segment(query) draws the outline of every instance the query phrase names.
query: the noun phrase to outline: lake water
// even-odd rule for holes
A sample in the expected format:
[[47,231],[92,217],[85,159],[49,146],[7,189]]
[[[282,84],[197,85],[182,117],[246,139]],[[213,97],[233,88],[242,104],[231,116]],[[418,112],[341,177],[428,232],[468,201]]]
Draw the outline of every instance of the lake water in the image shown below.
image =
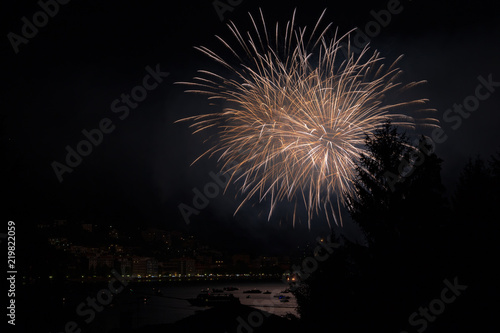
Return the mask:
[[[280,316],[291,314],[298,316],[296,309],[297,303],[292,293],[282,293],[288,286],[281,282],[211,282],[201,283],[197,282],[192,284],[166,283],[157,283],[153,284],[147,283],[141,283],[131,287],[131,292],[127,292],[117,295],[112,304],[99,314],[95,324],[101,332],[109,332],[109,330],[117,328],[125,323],[127,328],[135,328],[147,325],[154,325],[174,322],[194,314],[198,311],[205,311],[208,307],[200,307],[192,306],[185,298],[195,298],[203,289],[210,288],[222,289],[226,287],[235,287],[239,290],[227,292],[240,299],[241,304],[246,305]],[[252,293],[244,293],[244,290],[258,289],[263,292],[267,290],[272,294]],[[289,302],[282,302],[274,295],[290,296]],[[161,290],[161,295],[155,295],[153,287]]]

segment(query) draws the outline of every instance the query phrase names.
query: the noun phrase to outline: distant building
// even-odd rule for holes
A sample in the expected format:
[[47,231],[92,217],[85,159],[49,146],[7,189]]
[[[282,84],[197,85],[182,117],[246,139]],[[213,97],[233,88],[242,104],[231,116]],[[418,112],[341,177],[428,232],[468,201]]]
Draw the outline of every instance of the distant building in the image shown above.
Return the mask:
[[150,258],[147,262],[147,267],[146,271],[148,276],[158,276],[158,261],[154,258]]
[[248,273],[250,270],[251,262],[250,255],[241,254],[237,254],[232,256],[232,268],[234,273]]
[[108,233],[111,238],[118,239],[119,237],[119,233],[118,229],[114,228],[112,228]]
[[226,270],[227,268],[227,263],[223,260],[225,259],[220,258],[216,258],[213,262],[212,267],[216,272],[222,272]]
[[176,260],[167,260],[169,261],[160,262],[159,265],[159,274],[165,275],[176,274],[180,274],[180,263]]
[[103,253],[103,250],[101,248],[93,247],[91,248],[87,248],[87,253],[89,253],[99,255]]
[[211,273],[211,272],[213,261],[211,256],[201,255],[197,255],[195,259],[195,265],[197,274],[206,274]]
[[158,261],[154,258],[144,257],[140,257],[134,256],[132,259],[132,275],[137,276],[143,277],[150,276],[158,276]]
[[169,261],[162,264],[163,274],[181,275],[185,276],[186,275],[194,275],[198,274],[197,265],[196,260],[191,258],[185,257],[170,259]]
[[249,265],[250,263],[250,255],[241,254],[237,254],[232,256],[232,262],[233,266],[237,266],[238,264],[242,264]]
[[120,273],[123,275],[131,275],[132,273],[132,262],[130,259],[126,258],[119,258],[118,261],[119,261],[120,269]]
[[264,256],[263,258],[262,256],[261,263],[262,267],[273,267],[278,266],[279,260],[278,262],[278,257],[268,257]]
[[93,225],[91,224],[82,224],[82,229],[88,231],[88,232],[92,232],[93,230]]
[[182,258],[180,262],[181,264],[180,270],[182,275],[193,275],[197,274],[196,267],[196,262],[194,259],[188,258]]
[[37,228],[40,229],[47,229],[52,227],[52,225],[48,223],[39,223],[38,225],[37,223]]
[[97,268],[102,267],[106,267],[110,269],[110,270],[114,268],[115,259],[114,256],[110,255],[102,255],[100,256],[95,256],[89,257],[89,270],[90,270],[96,271]]
[[67,220],[54,220],[54,226],[62,226],[67,224]]
[[291,261],[289,256],[284,256],[279,258],[279,262],[278,265],[281,270],[285,271],[289,269],[291,264]]
[[262,257],[259,257],[255,258],[250,261],[249,268],[250,269],[255,272],[256,271],[258,271],[262,266]]
[[150,242],[157,241],[170,244],[171,242],[171,238],[169,233],[163,230],[154,228],[149,228],[141,232],[143,240]]
[[71,245],[69,251],[74,254],[77,255],[85,255],[87,252],[87,247],[75,245]]
[[123,253],[124,251],[124,247],[120,245],[116,244],[112,244],[108,246],[108,251],[110,251],[116,253]]
[[60,249],[65,251],[68,250],[69,252],[71,244],[66,237],[50,237],[49,239],[48,237],[48,242],[57,249]]

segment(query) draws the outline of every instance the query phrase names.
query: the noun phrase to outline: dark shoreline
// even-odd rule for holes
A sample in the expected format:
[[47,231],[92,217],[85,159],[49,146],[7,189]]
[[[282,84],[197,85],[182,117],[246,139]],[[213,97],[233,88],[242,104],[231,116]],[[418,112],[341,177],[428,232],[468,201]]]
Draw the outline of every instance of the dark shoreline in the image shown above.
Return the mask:
[[[19,303],[19,328],[29,331],[36,328],[45,331],[60,332],[68,321],[75,320],[81,324],[82,332],[101,332],[97,327],[99,323],[105,316],[99,313],[95,322],[88,326],[81,323],[80,317],[74,311],[81,302],[86,302],[87,297],[95,297],[100,290],[107,288],[110,279],[104,278],[82,281],[49,279],[29,284],[20,286],[18,299]],[[138,296],[154,296],[154,289],[169,286],[175,289],[192,286],[201,289],[217,287],[230,287],[237,284],[241,290],[241,285],[272,282],[277,283],[283,282],[275,277],[219,277],[211,280],[193,279],[188,280],[183,278],[170,281],[165,279],[157,280],[139,280],[129,281],[124,290],[115,296],[113,307],[123,299],[137,293]],[[157,330],[167,332],[186,330],[183,325],[193,325],[200,320],[198,316],[207,311],[230,325],[236,324],[238,316],[246,316],[255,311],[262,313],[262,311],[247,305],[240,305],[231,308],[232,318],[220,313],[217,308],[207,308],[194,315],[185,318],[186,322],[181,320],[168,324],[157,325],[148,329],[137,327],[133,330],[130,325],[124,324],[128,320],[125,318],[118,331],[123,332],[153,332]],[[281,319],[272,319],[271,322],[280,321],[285,318],[275,316]],[[205,319],[198,323],[202,327]],[[60,302],[64,298],[66,299],[65,303]],[[283,289],[288,287],[283,283]],[[147,294],[148,289],[151,295]],[[29,318],[25,314],[29,314]]]
[[113,330],[109,333],[155,333],[178,332],[260,332],[274,332],[278,331],[297,332],[300,321],[296,318],[284,318],[249,306],[238,304],[240,305],[220,306],[210,308],[173,323],[157,325],[148,325],[134,329],[128,329],[125,327]]

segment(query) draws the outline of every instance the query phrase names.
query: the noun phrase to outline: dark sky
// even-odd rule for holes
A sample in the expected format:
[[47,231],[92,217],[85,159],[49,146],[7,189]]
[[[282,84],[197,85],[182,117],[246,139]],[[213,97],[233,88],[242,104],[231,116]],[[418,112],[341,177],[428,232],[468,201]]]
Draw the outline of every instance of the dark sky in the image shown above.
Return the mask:
[[[294,229],[289,226],[290,206],[281,206],[271,221],[266,221],[266,205],[248,206],[233,219],[232,214],[239,203],[234,187],[225,195],[218,195],[186,226],[178,208],[181,203],[191,205],[194,188],[201,188],[211,181],[209,173],[218,171],[215,161],[205,159],[191,167],[191,163],[205,148],[203,135],[192,135],[186,123],[174,124],[176,119],[213,110],[204,97],[184,93],[184,87],[173,83],[192,79],[198,69],[210,68],[211,62],[192,47],[202,45],[216,50],[219,45],[213,35],[230,37],[225,23],[231,18],[243,30],[249,28],[248,12],[256,13],[261,7],[268,23],[287,22],[296,7],[298,25],[313,25],[325,7],[325,22],[333,22],[343,33],[355,27],[364,30],[365,24],[373,19],[370,12],[387,8],[388,1],[259,1],[245,0],[224,14],[226,22],[221,21],[211,1],[164,2],[72,1],[63,5],[16,53],[7,35],[11,32],[21,36],[24,16],[31,22],[41,6],[35,1],[2,2],[0,25],[4,36],[1,43],[2,57],[1,124],[2,190],[5,197],[4,219],[19,219],[27,223],[56,218],[70,218],[90,221],[109,220],[141,226],[152,225],[166,229],[175,228],[197,232],[201,237],[242,247],[264,247],[278,251],[327,233],[325,218],[315,218],[310,232],[304,223]],[[469,1],[407,1],[401,1],[402,11],[391,18],[391,22],[372,38],[372,46],[390,61],[405,53],[400,65],[406,81],[428,80],[428,84],[417,89],[419,95],[430,99],[429,107],[438,109],[437,118],[443,120],[444,112],[474,93],[480,76],[500,83],[500,16],[493,2]],[[443,160],[443,179],[450,193],[461,169],[469,158],[478,155],[487,158],[500,149],[499,119],[500,87],[454,130],[455,121],[442,124],[448,139],[437,146],[437,153]],[[63,174],[63,182],[59,182],[51,166],[54,161],[64,163],[67,145],[74,148],[83,137],[82,130],[96,129],[103,118],[109,118],[115,127],[72,172]],[[124,119],[118,118],[123,113],[113,113],[111,107],[113,101],[140,84],[147,73],[146,66],[157,67],[170,74]],[[353,227],[348,224],[347,233],[354,234]]]

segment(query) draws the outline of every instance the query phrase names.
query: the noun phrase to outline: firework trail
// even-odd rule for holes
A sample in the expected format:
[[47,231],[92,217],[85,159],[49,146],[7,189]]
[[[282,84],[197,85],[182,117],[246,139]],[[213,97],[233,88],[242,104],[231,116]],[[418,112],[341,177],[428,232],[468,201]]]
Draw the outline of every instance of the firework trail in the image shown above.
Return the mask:
[[[202,74],[191,82],[178,82],[191,86],[190,92],[208,95],[209,100],[219,100],[227,106],[221,111],[182,119],[191,121],[195,133],[213,127],[217,133],[215,144],[198,158],[216,155],[226,171],[231,175],[231,182],[238,184],[243,199],[235,213],[252,197],[258,197],[261,201],[270,197],[269,219],[278,201],[286,200],[303,203],[307,209],[309,228],[312,216],[324,210],[329,226],[331,212],[336,224],[342,222],[339,212],[341,204],[345,204],[346,195],[352,193],[352,184],[356,176],[355,166],[361,154],[367,154],[363,145],[366,136],[381,128],[388,119],[395,125],[413,128],[419,121],[410,116],[391,112],[396,108],[414,105],[419,108],[427,101],[423,99],[405,101],[397,104],[383,104],[385,94],[396,89],[400,91],[419,84],[415,82],[403,86],[397,80],[399,72],[395,62],[386,69],[377,51],[369,53],[368,46],[356,57],[347,45],[347,58],[341,59],[340,41],[350,39],[348,34],[338,38],[337,31],[332,32],[331,23],[322,30],[318,30],[325,12],[323,12],[310,34],[306,33],[307,27],[295,28],[295,13],[284,29],[277,23],[271,35],[260,10],[260,24],[250,15],[254,31],[242,34],[232,21],[227,25],[236,41],[234,46],[216,35],[231,60],[226,60],[206,47],[196,48],[225,68],[227,76],[204,70],[197,71]],[[425,118],[419,122],[433,126],[433,119]],[[328,33],[334,33],[333,38],[327,39]]]

